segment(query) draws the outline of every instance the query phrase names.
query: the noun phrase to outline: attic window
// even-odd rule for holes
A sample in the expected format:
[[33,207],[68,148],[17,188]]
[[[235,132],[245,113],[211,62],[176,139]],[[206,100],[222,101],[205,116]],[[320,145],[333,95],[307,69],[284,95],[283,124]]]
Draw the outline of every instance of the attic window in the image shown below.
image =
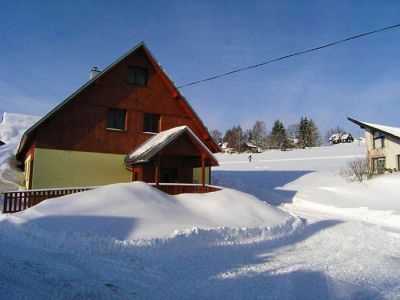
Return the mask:
[[146,113],[144,114],[143,123],[143,132],[156,133],[160,132],[159,131],[159,123],[160,115],[158,114],[152,114]]
[[148,77],[148,69],[133,66],[129,66],[128,68],[127,81],[130,84],[142,86],[146,86],[147,85]]
[[110,108],[108,109],[107,120],[107,129],[112,130],[124,131],[125,130],[126,110],[116,109]]

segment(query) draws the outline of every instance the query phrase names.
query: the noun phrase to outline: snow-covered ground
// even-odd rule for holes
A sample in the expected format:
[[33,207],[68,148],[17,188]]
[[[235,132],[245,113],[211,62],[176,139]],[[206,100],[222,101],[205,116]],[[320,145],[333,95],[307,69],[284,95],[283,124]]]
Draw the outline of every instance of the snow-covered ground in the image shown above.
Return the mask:
[[6,143],[0,147],[0,194],[2,191],[19,189],[21,184],[23,183],[22,173],[18,171],[15,167],[14,155],[16,152],[21,138],[24,132],[36,122],[40,119],[40,117],[11,113],[4,113],[0,125],[0,140]]
[[[0,299],[132,299],[218,299],[222,298],[237,299],[374,299],[385,298],[398,299],[400,295],[400,194],[397,184],[400,174],[385,175],[362,184],[349,182],[339,176],[339,172],[349,159],[366,154],[364,145],[354,143],[290,151],[270,151],[254,155],[251,163],[247,160],[248,154],[233,155],[225,154],[217,155],[222,165],[213,172],[214,184],[227,186],[241,191],[229,189],[203,195],[191,195],[167,196],[143,183],[116,184],[91,191],[50,200],[26,211],[12,215],[0,215]],[[1,168],[8,165],[8,158],[1,152]]]

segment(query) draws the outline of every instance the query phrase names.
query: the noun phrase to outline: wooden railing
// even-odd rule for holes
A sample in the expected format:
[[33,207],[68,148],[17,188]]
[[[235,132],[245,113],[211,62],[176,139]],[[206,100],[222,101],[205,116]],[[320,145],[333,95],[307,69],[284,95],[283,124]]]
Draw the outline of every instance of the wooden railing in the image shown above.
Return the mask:
[[3,213],[13,213],[21,211],[33,206],[47,199],[53,198],[76,193],[86,191],[94,188],[91,187],[83,187],[81,188],[50,189],[37,190],[17,191],[3,192]]
[[158,185],[154,184],[150,184],[154,187],[165,193],[169,194],[170,195],[175,195],[185,193],[206,193],[213,192],[221,190],[220,188],[214,186],[197,184],[181,184],[177,183],[179,184],[160,184]]
[[[48,199],[81,192],[90,190],[97,187],[82,187],[80,188],[46,189],[38,190],[16,191],[3,192],[3,213],[13,213],[21,211],[40,203],[41,202]],[[167,194],[174,195],[185,193],[206,193],[221,190],[217,187],[208,185],[186,184],[159,184],[161,185],[149,184]]]

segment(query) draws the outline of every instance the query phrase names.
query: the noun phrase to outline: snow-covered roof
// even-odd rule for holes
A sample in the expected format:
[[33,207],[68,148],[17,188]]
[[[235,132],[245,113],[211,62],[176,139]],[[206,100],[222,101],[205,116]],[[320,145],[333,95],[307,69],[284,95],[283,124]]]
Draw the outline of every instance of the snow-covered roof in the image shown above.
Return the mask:
[[350,138],[348,137],[352,135],[345,133],[344,133],[341,137],[341,139],[345,139]]
[[336,141],[340,139],[342,135],[341,133],[335,133],[334,135],[333,133],[329,139],[329,141]]
[[245,146],[246,145],[251,148],[258,148],[258,146],[254,144],[255,143],[248,141],[250,142],[245,142]]
[[348,120],[358,125],[362,128],[368,127],[391,135],[400,138],[400,128],[398,127],[394,127],[376,124],[359,121],[348,117]]
[[212,153],[193,132],[189,127],[185,126],[179,126],[161,132],[155,135],[149,139],[132,152],[125,157],[125,163],[134,164],[147,162],[156,154],[162,149],[178,138],[180,136],[186,132],[188,134],[196,141],[199,146],[203,148],[210,158],[217,162],[217,160]]

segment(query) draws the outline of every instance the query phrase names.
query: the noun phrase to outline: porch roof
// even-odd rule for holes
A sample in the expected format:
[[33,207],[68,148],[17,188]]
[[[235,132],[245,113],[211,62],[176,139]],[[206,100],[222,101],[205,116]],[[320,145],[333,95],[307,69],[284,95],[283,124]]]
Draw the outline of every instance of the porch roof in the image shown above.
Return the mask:
[[184,134],[188,135],[196,146],[204,151],[210,160],[214,161],[215,165],[218,165],[218,161],[210,150],[202,142],[193,132],[189,127],[185,126],[179,126],[161,132],[155,135],[146,141],[136,149],[132,152],[126,156],[124,160],[126,165],[131,165],[149,162],[154,156],[167,146],[176,140],[176,139]]

